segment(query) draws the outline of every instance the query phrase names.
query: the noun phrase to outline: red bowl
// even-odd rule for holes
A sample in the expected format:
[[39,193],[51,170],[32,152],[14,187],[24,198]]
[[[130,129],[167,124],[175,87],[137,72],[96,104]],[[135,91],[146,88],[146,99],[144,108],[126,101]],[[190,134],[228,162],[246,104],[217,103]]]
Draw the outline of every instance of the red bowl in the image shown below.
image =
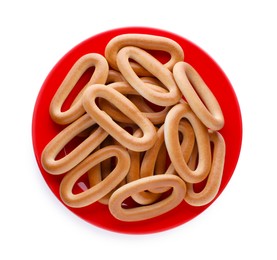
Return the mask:
[[[32,125],[32,134],[34,151],[39,168],[45,181],[57,198],[62,204],[78,216],[90,223],[104,229],[116,232],[134,234],[141,234],[154,233],[170,229],[186,223],[197,216],[211,205],[222,192],[228,183],[234,172],[240,153],[242,138],[242,122],[239,104],[235,93],[230,82],[222,70],[212,58],[200,48],[193,43],[186,39],[173,33],[158,29],[141,27],[129,27],[110,30],[91,37],[77,45],[61,58],[49,73],[42,86],[38,95],[34,109]],[[62,128],[54,123],[51,119],[49,113],[49,105],[54,94],[69,70],[78,58],[85,54],[93,52],[104,55],[105,46],[115,36],[127,33],[140,33],[164,36],[172,39],[179,43],[183,49],[185,54],[185,61],[191,64],[199,73],[210,88],[217,99],[222,109],[225,119],[225,123],[224,127],[220,132],[224,137],[226,144],[226,156],[223,177],[219,192],[214,200],[207,205],[199,207],[193,207],[183,202],[175,209],[163,215],[152,219],[136,222],[123,222],[116,219],[109,212],[108,207],[97,202],[87,207],[81,208],[71,208],[63,204],[59,196],[59,185],[62,177],[49,174],[43,169],[40,159],[43,150],[45,146]],[[79,80],[78,84],[82,85],[87,80],[89,71]],[[68,103],[72,101],[74,97],[68,97]],[[164,58],[162,53],[158,53],[160,59]]]

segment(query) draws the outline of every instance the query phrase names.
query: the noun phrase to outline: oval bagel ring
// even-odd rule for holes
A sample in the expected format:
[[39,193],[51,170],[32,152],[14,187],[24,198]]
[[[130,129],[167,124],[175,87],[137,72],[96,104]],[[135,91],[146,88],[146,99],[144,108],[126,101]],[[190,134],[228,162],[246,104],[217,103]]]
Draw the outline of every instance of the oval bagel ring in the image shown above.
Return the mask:
[[[142,113],[144,115],[154,124],[159,124],[163,123],[167,113],[171,107],[166,107],[162,110],[158,112],[154,112],[151,108],[144,103],[140,95],[131,85],[126,82],[116,82],[106,85],[109,87],[113,88],[125,96],[130,95],[128,98]],[[125,123],[134,124],[133,120],[125,115],[113,106],[110,102],[110,100],[103,99],[99,99],[99,106],[101,110],[103,110],[115,120],[121,123]],[[146,83],[148,86],[154,90],[166,92],[166,90],[152,84]],[[141,110],[143,107],[146,111]]]
[[[165,120],[164,128],[165,136],[165,141],[169,156],[174,167],[179,176],[186,182],[195,183],[200,182],[206,178],[210,170],[211,162],[211,151],[208,130],[192,111],[188,104],[184,102],[176,105],[170,110]],[[195,170],[191,170],[188,166],[183,154],[179,143],[178,128],[179,123],[182,118],[186,118],[192,126],[194,131],[199,154],[199,162]]]
[[[83,161],[65,175],[61,182],[60,187],[60,195],[63,202],[70,207],[74,207],[78,208],[87,206],[97,201],[106,195],[122,181],[128,173],[130,165],[130,158],[128,153],[124,147],[116,145],[111,145],[98,150],[89,156]],[[109,158],[114,156],[117,157],[117,163],[115,167],[109,175],[104,179],[100,182],[86,190],[80,193],[76,194],[72,192],[74,185],[82,175],[86,173],[90,169],[96,165]]]
[[211,168],[209,175],[208,175],[206,184],[202,191],[196,193],[193,188],[193,184],[187,182],[187,193],[185,197],[185,201],[189,204],[195,206],[202,206],[207,204],[211,202],[216,196],[220,187],[224,167],[225,157],[225,143],[224,139],[220,133],[216,131],[209,131],[210,141],[214,144],[213,157]]
[[[184,181],[179,177],[175,175],[156,175],[139,179],[129,183],[121,187],[114,192],[110,198],[109,203],[109,209],[112,215],[116,218],[123,221],[139,221],[152,218],[165,213],[169,211],[179,205],[184,199],[186,192],[186,185]],[[122,202],[127,198],[133,195],[133,194],[141,192],[145,190],[153,189],[163,187],[167,187],[172,187],[173,189],[172,193],[166,198],[160,201],[154,203],[150,205],[141,206],[133,208],[127,209],[122,208]]]
[[179,88],[193,111],[205,125],[209,128],[213,130],[220,130],[224,125],[224,117],[220,106],[217,100],[209,88],[205,83],[196,70],[189,64],[185,62],[179,62],[174,65],[173,72],[174,78]]
[[[142,160],[140,173],[141,177],[151,176],[156,174],[154,171],[154,166],[157,159],[158,153],[160,149],[161,144],[164,143],[164,125],[162,125],[157,132],[158,138],[154,146],[146,152]],[[178,131],[182,136],[182,140],[180,146],[183,157],[186,162],[188,162],[193,150],[195,143],[195,135],[192,127],[188,121],[184,119],[181,119],[178,126]],[[171,174],[169,175],[177,174],[173,164],[172,161],[167,168],[162,174]],[[149,190],[149,192],[158,193],[166,192],[167,188],[159,188],[161,189]]]
[[56,135],[45,147],[42,153],[41,158],[41,162],[44,169],[49,173],[55,175],[59,175],[64,173],[70,170],[74,167],[89,155],[108,135],[108,133],[100,127],[99,127],[91,134],[81,143],[73,150],[60,159],[56,159],[57,156],[62,149],[76,136],[83,131],[96,124],[94,120],[87,114],[85,114],[79,118]]
[[91,53],[85,55],[78,59],[72,67],[57,90],[54,96],[51,101],[49,110],[51,118],[57,123],[62,125],[71,123],[85,113],[85,112],[82,106],[81,96],[80,94],[76,97],[71,106],[68,110],[62,112],[62,106],[68,96],[80,78],[89,67],[96,67],[89,81],[83,88],[81,92],[88,86],[95,83],[104,84],[106,81],[108,76],[109,66],[106,60],[102,55],[95,53]]
[[[125,34],[123,35],[119,35],[110,40],[105,49],[105,56],[109,63],[114,69],[118,70],[118,66],[116,60],[117,55],[120,50],[124,47],[129,46],[133,46],[141,48],[145,50],[155,50],[164,51],[170,54],[170,60],[163,65],[171,71],[176,62],[184,60],[184,53],[182,47],[175,41],[166,37],[158,36],[143,34]],[[132,67],[138,76],[149,76],[149,73],[138,64],[132,62]]]
[[[149,119],[145,117],[131,101],[122,94],[114,89],[100,84],[95,84],[86,89],[84,93],[83,100],[83,105],[88,114],[104,129],[112,136],[121,144],[127,148],[136,151],[144,151],[152,147],[156,140],[156,130],[154,126]],[[114,106],[116,107],[127,116],[132,119],[141,129],[143,133],[142,137],[136,137],[130,134],[115,122],[108,114],[101,110],[99,108],[96,103],[96,98],[103,98],[108,100],[112,100]]]
[[[171,106],[179,102],[182,95],[174,80],[172,72],[163,66],[164,65],[151,55],[145,51],[139,48],[135,47],[124,47],[118,52],[117,57],[117,64],[121,73],[129,84],[141,94],[144,98],[153,103],[160,106]],[[168,92],[164,93],[154,90],[151,88],[147,87],[146,83],[135,73],[130,64],[129,59],[133,59],[140,64],[158,79],[164,85]],[[162,92],[165,88],[160,87]]]

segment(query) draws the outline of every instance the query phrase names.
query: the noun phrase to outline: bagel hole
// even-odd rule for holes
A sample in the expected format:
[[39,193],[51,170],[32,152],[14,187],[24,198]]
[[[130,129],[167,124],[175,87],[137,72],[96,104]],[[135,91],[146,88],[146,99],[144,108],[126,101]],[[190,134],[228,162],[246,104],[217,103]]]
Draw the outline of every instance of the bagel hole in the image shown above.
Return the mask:
[[199,161],[199,155],[197,151],[197,143],[195,143],[195,147],[194,145],[193,149],[190,159],[189,157],[188,165],[191,170],[195,170],[197,168]]
[[96,130],[96,125],[94,125],[90,127],[82,131],[82,132],[77,135],[78,137],[83,138],[87,138],[90,134],[91,136],[92,132]]
[[[167,163],[166,159],[167,161],[168,154],[165,145],[165,143],[163,143],[160,148],[158,154],[156,162],[155,161],[154,172],[156,174],[164,174],[166,171],[168,167]],[[159,160],[157,159],[162,158]]]
[[[82,192],[96,185],[107,177],[113,170],[116,166],[117,162],[117,158],[114,156],[115,157],[108,158],[105,160],[101,162],[101,165],[98,173],[96,167],[99,167],[99,165],[96,165],[90,169],[90,170],[83,174],[82,175],[76,182],[73,187],[73,191],[72,189],[73,194],[77,194]],[[106,170],[102,172],[103,168],[104,162],[108,162],[108,169],[106,172]],[[96,172],[92,172],[90,171],[96,168]],[[105,175],[101,174],[104,172],[108,173]],[[107,165],[104,166],[107,167]],[[99,176],[94,176],[97,175]]]
[[130,125],[127,125],[123,127],[125,131],[126,131],[130,134],[133,135],[135,131],[134,132],[134,127]]
[[[128,97],[132,102],[141,112],[145,113],[149,113],[160,112],[166,108],[164,106],[160,106],[153,103],[146,99],[142,96],[140,96],[138,97],[142,100],[138,102],[142,102],[142,105],[139,105],[139,103],[133,102],[134,98],[139,96],[137,96],[135,95],[127,95],[127,99]],[[143,107],[145,106],[145,108],[144,109],[140,109],[143,108]],[[152,110],[154,112],[149,112]]]
[[[101,166],[102,180],[106,178],[114,169],[116,166],[118,162],[118,161],[117,157],[113,156],[106,159],[101,162]],[[113,137],[109,135],[101,144],[100,147],[101,149],[112,145],[116,145],[116,141]]]
[[103,181],[115,168],[117,164],[118,160],[116,157],[111,157],[101,162],[101,175]]
[[[193,186],[193,190],[195,193],[199,193],[200,192],[205,188],[209,175],[208,173],[208,176],[202,181],[198,183],[194,183]],[[214,143],[212,142],[210,143],[211,147],[211,163],[213,160],[213,155],[214,147]],[[197,160],[199,160],[198,157]]]
[[[201,95],[199,91],[198,89],[197,91],[197,89],[191,80],[190,81],[188,77],[188,79],[189,81],[193,88],[193,89],[195,92],[197,96],[202,103],[209,112],[210,110],[207,105],[207,99],[205,102],[205,94],[203,94]],[[186,100],[184,96],[183,98],[185,100]],[[210,90],[211,92],[211,89]]]
[[85,173],[77,180],[73,186],[72,191],[73,194],[76,195],[85,191],[88,189],[89,189],[90,186],[89,181],[88,174],[87,172]]
[[[160,50],[150,50],[142,49],[151,55],[155,58],[160,62],[163,64],[167,63],[170,60],[171,56],[168,52]],[[137,63],[138,65],[138,63],[131,58],[129,58],[129,62]]]
[[98,124],[97,126],[96,124],[90,127],[89,127],[78,134],[69,141],[61,150],[57,155],[54,160],[58,160],[64,157],[70,153],[77,147],[90,135],[96,130],[98,129]]
[[136,124],[132,119],[128,117],[112,103],[112,101],[102,98],[97,98],[96,101],[97,106],[98,104],[99,109],[108,115],[112,120],[118,124],[123,123],[128,124],[132,124],[136,125]]
[[164,64],[170,60],[171,56],[168,52],[159,50],[148,50],[146,51],[162,63]]
[[76,136],[68,142],[61,150],[57,155],[55,158],[55,160],[57,160],[61,159],[66,156],[74,150],[77,146],[83,142],[85,138],[80,136]]
[[165,108],[164,106],[160,106],[158,105],[153,103],[146,99],[144,99],[145,103],[155,112],[159,112],[165,109]]
[[[170,188],[169,190],[161,194],[161,195],[157,200],[152,203],[150,203],[146,205],[142,205],[133,200],[132,197],[129,197],[124,200],[121,205],[122,208],[126,209],[137,208],[137,207],[150,206],[163,200],[170,196],[173,190],[173,188]],[[146,190],[145,190],[145,192],[150,192]]]
[[72,103],[77,96],[89,81],[94,73],[95,67],[91,67],[87,69],[80,78],[75,85],[65,100],[61,108],[62,113],[63,112],[69,109],[72,104]]
[[194,183],[193,186],[193,190],[195,193],[199,193],[205,188],[207,181],[208,177],[207,176],[204,180],[198,183]]

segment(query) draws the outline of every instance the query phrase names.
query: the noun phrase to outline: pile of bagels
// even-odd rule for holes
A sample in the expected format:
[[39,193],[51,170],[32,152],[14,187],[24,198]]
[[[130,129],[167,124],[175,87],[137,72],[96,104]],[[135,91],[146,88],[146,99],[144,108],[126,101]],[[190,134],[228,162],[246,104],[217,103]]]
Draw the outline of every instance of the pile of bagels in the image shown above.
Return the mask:
[[[97,53],[88,53],[79,58],[72,66],[51,100],[49,111],[54,124],[63,125],[62,129],[44,148],[41,157],[43,169],[50,174],[63,176],[60,185],[60,198],[67,206],[77,208],[86,207],[96,202],[106,204],[110,212],[116,219],[129,222],[150,219],[166,213],[183,203],[198,207],[210,203],[216,196],[220,187],[225,163],[225,141],[219,131],[224,125],[224,117],[217,99],[196,70],[189,63],[185,62],[183,49],[176,41],[162,36],[143,34],[122,34],[113,38],[107,43],[104,55]],[[80,78],[90,68],[94,68],[92,75],[76,96],[68,109],[64,110],[63,105]],[[82,141],[68,153],[61,157],[57,156],[75,136],[82,136]],[[81,192],[73,192],[73,188],[83,176],[87,176],[88,185],[84,185]],[[165,62],[161,62],[154,51],[166,53],[170,58]],[[203,182],[205,187],[196,192],[194,186]],[[129,199],[133,201],[135,206],[129,207],[124,202]]]

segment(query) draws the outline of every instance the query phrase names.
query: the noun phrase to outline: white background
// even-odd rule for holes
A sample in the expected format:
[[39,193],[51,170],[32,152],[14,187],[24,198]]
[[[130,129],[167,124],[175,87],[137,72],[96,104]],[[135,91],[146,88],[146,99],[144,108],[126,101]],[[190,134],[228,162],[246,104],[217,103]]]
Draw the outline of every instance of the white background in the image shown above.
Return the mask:
[[[0,103],[1,127],[0,160],[1,172],[0,195],[1,200],[0,229],[0,259],[143,259],[168,259],[172,258],[189,259],[257,259],[277,259],[276,245],[277,237],[276,189],[277,183],[276,157],[277,135],[276,113],[277,35],[277,18],[275,1],[213,1],[178,1],[174,0],[166,1],[82,1],[10,1],[0,2],[0,77],[1,99]],[[139,236],[118,234],[100,229],[86,223],[66,210],[51,193],[41,176],[32,150],[31,129],[32,114],[36,98],[43,81],[55,63],[69,50],[77,44],[91,36],[106,30],[127,26],[143,26],[154,27],[174,32],[191,40],[211,55],[227,74],[236,92],[242,111],[244,131],[243,143],[240,160],[229,184],[218,200],[201,215],[188,223],[172,230],[156,234]]]

